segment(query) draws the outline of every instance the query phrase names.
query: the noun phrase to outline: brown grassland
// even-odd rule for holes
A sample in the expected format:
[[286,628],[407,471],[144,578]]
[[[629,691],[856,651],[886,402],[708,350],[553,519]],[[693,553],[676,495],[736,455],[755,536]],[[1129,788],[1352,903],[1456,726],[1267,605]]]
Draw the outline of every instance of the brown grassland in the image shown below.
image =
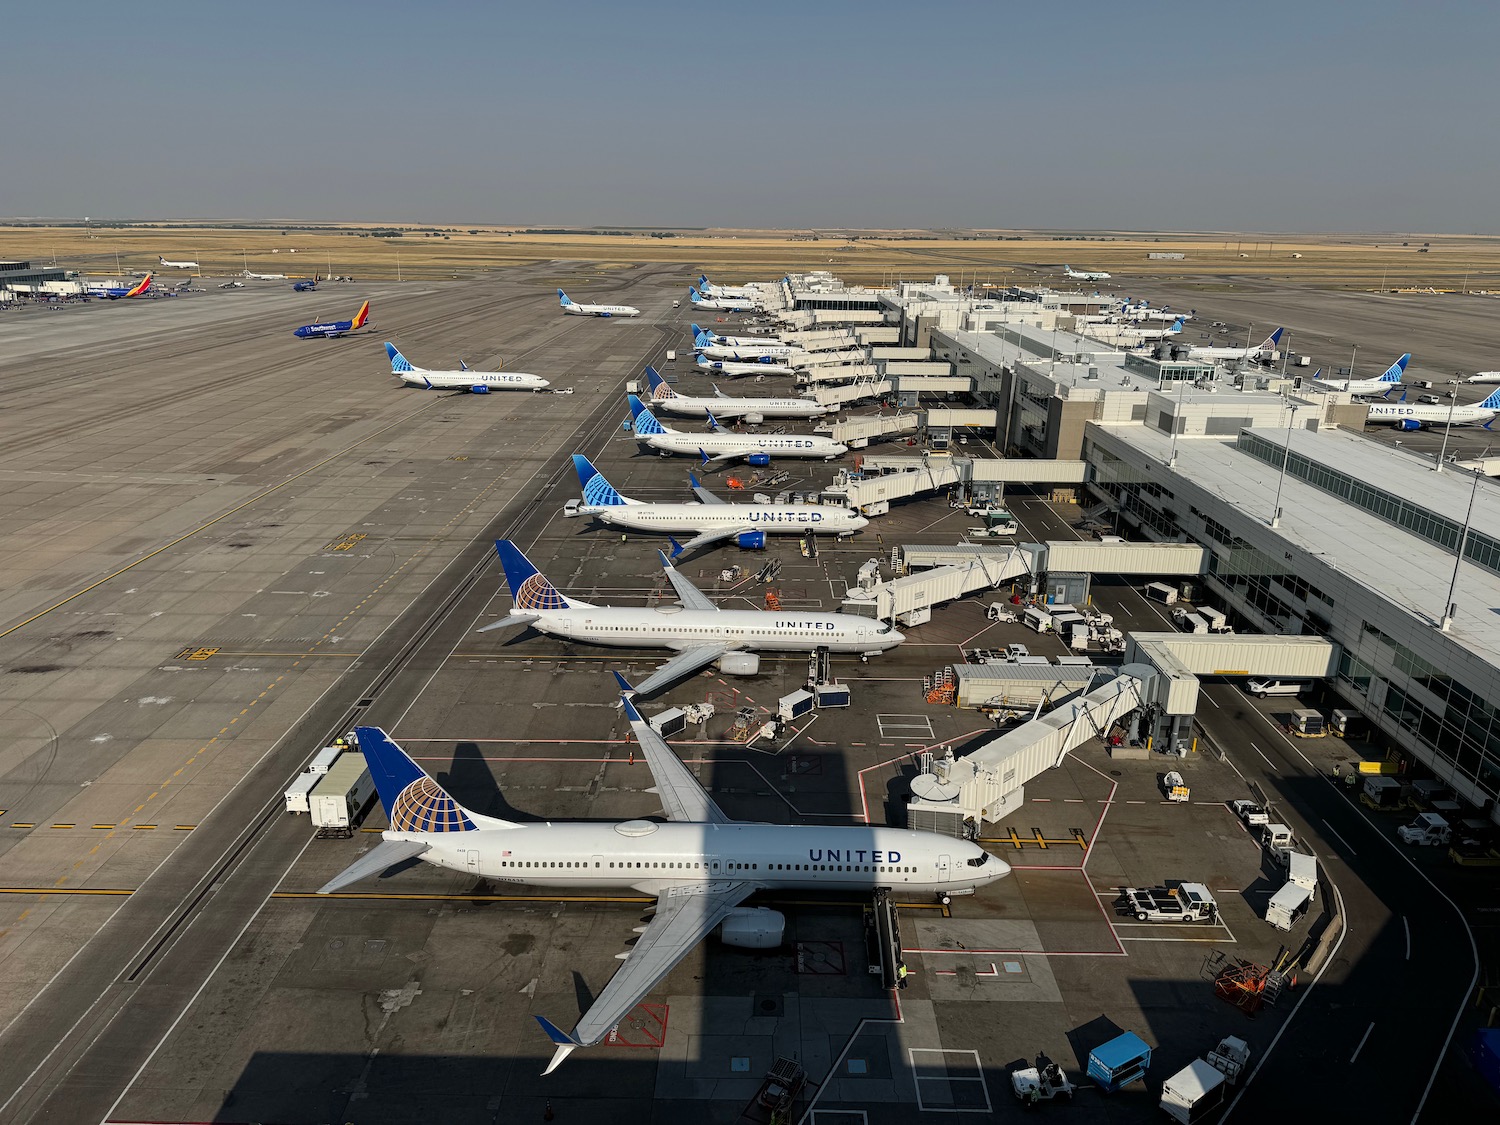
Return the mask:
[[[371,279],[470,278],[487,272],[557,260],[585,261],[595,272],[648,263],[681,263],[726,282],[767,279],[785,272],[826,269],[853,283],[877,284],[948,273],[955,282],[1020,283],[1058,281],[1065,261],[1079,269],[1108,271],[1120,279],[1159,279],[1185,289],[1214,289],[1226,283],[1284,280],[1320,288],[1375,289],[1500,290],[1500,237],[1439,235],[1287,235],[1094,232],[1072,236],[1050,232],[920,232],[680,231],[665,239],[648,234],[528,233],[512,228],[442,228],[446,238],[408,227],[400,238],[373,237],[371,223],[324,229],[264,224],[231,229],[187,223],[84,228],[0,224],[0,256],[60,265],[96,275],[126,272],[155,268],[157,256],[198,260],[208,276],[229,276],[243,269],[305,278],[317,272]],[[1185,253],[1181,261],[1147,260],[1150,251]]]

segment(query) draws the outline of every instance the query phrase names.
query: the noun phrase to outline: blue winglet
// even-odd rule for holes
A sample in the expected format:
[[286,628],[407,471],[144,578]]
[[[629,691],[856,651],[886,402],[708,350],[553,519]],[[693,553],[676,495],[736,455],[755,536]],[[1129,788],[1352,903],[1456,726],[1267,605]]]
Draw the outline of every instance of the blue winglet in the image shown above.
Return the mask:
[[622,675],[616,670],[612,670],[612,675],[614,676],[622,691],[633,693],[635,690]]
[[669,541],[672,547],[672,559],[678,557],[684,552],[684,547],[674,539],[676,538],[669,535]]
[[622,694],[621,700],[628,720],[632,722],[640,722],[644,721],[642,717],[631,700],[627,695]]
[[664,552],[658,549],[658,556],[664,568],[668,570],[673,569],[672,564]]
[[689,474],[691,485],[695,489],[701,486],[700,482],[694,472],[690,471]]
[[579,1042],[573,1036],[564,1032],[544,1017],[538,1015],[534,1017],[552,1042],[560,1046],[565,1045],[578,1046]]

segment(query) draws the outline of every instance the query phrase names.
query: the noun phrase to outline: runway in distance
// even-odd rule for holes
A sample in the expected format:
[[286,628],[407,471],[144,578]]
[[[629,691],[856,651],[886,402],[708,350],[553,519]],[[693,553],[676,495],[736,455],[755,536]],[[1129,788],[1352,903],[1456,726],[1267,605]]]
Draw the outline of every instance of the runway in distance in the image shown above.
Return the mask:
[[811,652],[819,648],[869,657],[901,644],[905,637],[891,625],[873,618],[835,612],[796,610],[722,610],[673,567],[663,552],[657,554],[681,604],[652,607],[603,607],[565,597],[533,566],[517,546],[509,540],[497,540],[496,548],[514,604],[509,616],[478,629],[479,633],[522,625],[570,641],[612,647],[669,649],[676,654],[639,685],[641,694],[652,694],[714,663],[727,675],[750,676],[759,672],[760,652]]
[[1189,348],[1187,358],[1194,359],[1229,360],[1252,358],[1260,354],[1274,351],[1284,332],[1284,328],[1279,327],[1257,346],[1243,348],[1206,346]]
[[719,419],[737,419],[753,425],[769,418],[790,418],[807,419],[821,417],[831,410],[812,399],[796,397],[770,398],[735,397],[726,395],[714,385],[715,397],[686,396],[671,388],[652,366],[647,366],[646,371],[651,406],[682,416],[705,418],[711,415]]
[[465,364],[460,370],[431,370],[413,366],[392,343],[387,341],[384,346],[390,361],[392,375],[401,378],[405,384],[430,389],[451,389],[480,394],[506,390],[542,390],[550,385],[549,380],[533,374],[514,372],[485,372],[468,369]]
[[632,306],[618,305],[584,304],[573,302],[562,289],[558,289],[557,292],[562,310],[566,314],[591,316],[607,318],[616,317],[635,317],[641,315],[640,310]]
[[369,315],[370,303],[367,299],[362,305],[358,312],[352,320],[328,322],[317,322],[294,329],[294,335],[300,338],[336,338],[358,330],[366,324]]
[[732,297],[706,297],[698,291],[696,287],[690,286],[690,302],[699,308],[720,311],[750,311],[756,307],[754,301],[747,297],[742,298]]
[[198,261],[186,260],[173,261],[159,256],[159,265],[164,268],[191,269],[200,269]]
[[1112,275],[1108,272],[1098,271],[1075,270],[1069,265],[1065,264],[1064,269],[1065,276],[1078,280],[1104,280],[1111,279]]
[[148,273],[143,279],[132,286],[92,286],[86,287],[85,292],[88,296],[105,298],[111,300],[142,297],[151,289],[152,275]]
[[1400,386],[1411,357],[1410,352],[1399,357],[1389,368],[1378,377],[1367,379],[1321,380],[1316,374],[1308,381],[1316,383],[1320,387],[1360,395],[1381,395],[1387,398],[1391,391]]
[[816,458],[830,460],[847,452],[847,446],[822,435],[742,434],[719,429],[712,413],[707,414],[710,424],[717,428],[707,433],[691,433],[669,429],[658,420],[635,394],[627,396],[632,414],[632,429],[639,444],[665,455],[673,454],[700,455],[706,465],[743,458],[752,466],[768,465],[773,457]]
[[768,503],[728,503],[703,486],[694,475],[688,476],[699,503],[652,503],[626,497],[619,493],[584,455],[574,454],[572,460],[581,485],[582,503],[568,514],[592,516],[608,526],[666,533],[697,532],[685,543],[672,542],[672,558],[730,539],[741,549],[764,550],[767,534],[802,534],[812,532],[849,537],[869,524],[869,520],[853,509],[837,505]]
[[711,359],[704,355],[699,355],[695,361],[695,368],[703,374],[716,373],[732,377],[751,375],[762,376],[790,376],[795,374],[795,369],[788,364],[771,358],[738,361],[726,359]]
[[741,905],[755,893],[768,890],[852,893],[884,888],[905,892],[929,892],[944,902],[1009,875],[1009,864],[975,844],[929,832],[864,825],[834,826],[764,824],[731,820],[637,709],[629,683],[617,674],[625,717],[647,763],[666,821],[517,823],[479,814],[460,805],[378,727],[357,727],[354,734],[390,823],[378,845],[319,890],[328,894],[411,859],[506,884],[570,889],[628,889],[657,897],[656,909],[629,950],[616,956],[623,962],[568,1034],[540,1015],[535,1018],[557,1048],[543,1073],[550,1074],[577,1048],[597,1045],[703,940],[717,929],[724,945],[767,950],[783,944],[786,918],[774,909]]
[[1500,413],[1500,390],[1497,390],[1480,403],[1468,406],[1450,405],[1407,405],[1403,402],[1392,404],[1371,404],[1366,420],[1368,424],[1390,425],[1399,430],[1414,431],[1427,426],[1447,424],[1479,424],[1488,431]]

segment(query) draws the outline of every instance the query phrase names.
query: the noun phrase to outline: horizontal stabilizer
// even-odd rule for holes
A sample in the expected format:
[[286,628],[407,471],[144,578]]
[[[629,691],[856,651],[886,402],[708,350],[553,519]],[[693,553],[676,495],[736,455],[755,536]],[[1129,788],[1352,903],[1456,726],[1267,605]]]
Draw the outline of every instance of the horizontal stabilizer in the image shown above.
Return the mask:
[[361,880],[382,873],[391,866],[420,855],[429,850],[430,845],[424,841],[404,840],[384,840],[371,851],[356,861],[318,890],[318,894],[329,894]]
[[521,625],[528,625],[533,623],[538,619],[537,615],[527,614],[512,615],[480,628],[476,632],[486,632]]

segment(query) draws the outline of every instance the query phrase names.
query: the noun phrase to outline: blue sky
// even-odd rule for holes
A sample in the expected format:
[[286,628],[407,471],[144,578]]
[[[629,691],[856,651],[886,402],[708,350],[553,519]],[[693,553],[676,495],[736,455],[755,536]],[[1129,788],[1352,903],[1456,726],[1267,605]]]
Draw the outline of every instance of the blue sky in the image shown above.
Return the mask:
[[0,127],[6,169],[0,211],[5,216],[254,217],[544,225],[978,227],[1498,232],[1495,81],[1500,5],[1472,3],[1068,3],[682,3],[274,3],[106,4],[7,6],[3,25],[15,102]]

